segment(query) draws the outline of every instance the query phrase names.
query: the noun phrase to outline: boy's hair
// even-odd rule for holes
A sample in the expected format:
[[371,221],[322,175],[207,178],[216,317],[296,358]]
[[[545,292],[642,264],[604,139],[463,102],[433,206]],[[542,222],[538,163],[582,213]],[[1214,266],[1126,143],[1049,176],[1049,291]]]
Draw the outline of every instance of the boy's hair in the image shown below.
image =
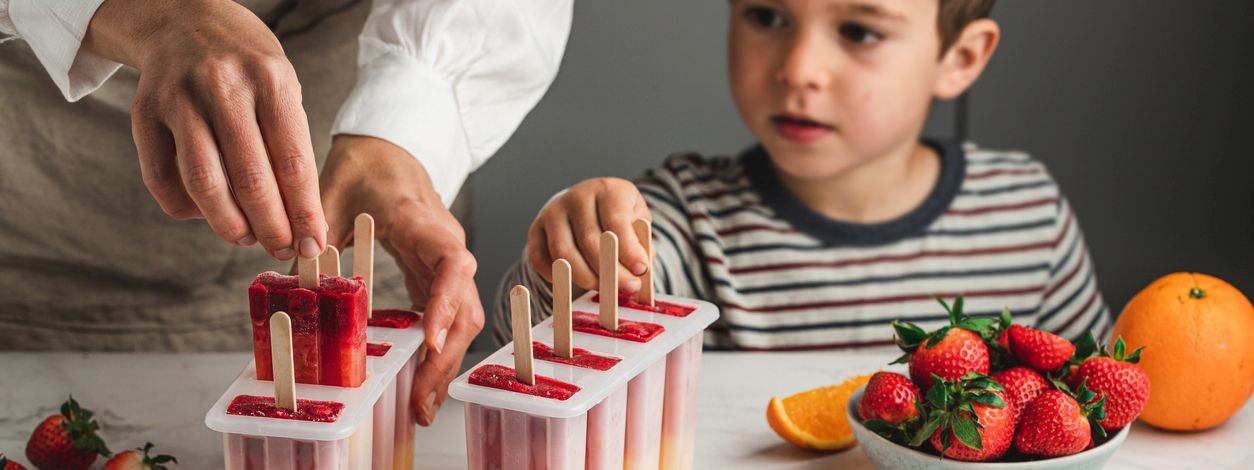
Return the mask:
[[941,40],[941,54],[943,55],[956,40],[968,24],[975,20],[989,17],[996,0],[939,0],[938,27]]

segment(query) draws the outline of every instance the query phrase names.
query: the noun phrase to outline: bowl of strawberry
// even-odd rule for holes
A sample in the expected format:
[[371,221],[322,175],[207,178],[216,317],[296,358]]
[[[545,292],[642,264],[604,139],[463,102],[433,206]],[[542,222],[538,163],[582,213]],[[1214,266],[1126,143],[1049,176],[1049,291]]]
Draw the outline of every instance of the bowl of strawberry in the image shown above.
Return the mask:
[[1109,352],[1090,333],[1076,344],[1051,333],[1013,323],[1008,309],[999,318],[973,318],[965,315],[961,296],[950,305],[940,300],[949,317],[949,325],[929,332],[907,322],[893,321],[897,344],[905,353],[892,364],[907,364],[907,374],[881,370],[849,399],[847,412],[854,436],[876,468],[1029,469],[1097,469],[1103,467],[1127,436],[1130,426],[1148,401],[1150,382],[1138,365],[1141,349],[1128,353],[1120,338]]

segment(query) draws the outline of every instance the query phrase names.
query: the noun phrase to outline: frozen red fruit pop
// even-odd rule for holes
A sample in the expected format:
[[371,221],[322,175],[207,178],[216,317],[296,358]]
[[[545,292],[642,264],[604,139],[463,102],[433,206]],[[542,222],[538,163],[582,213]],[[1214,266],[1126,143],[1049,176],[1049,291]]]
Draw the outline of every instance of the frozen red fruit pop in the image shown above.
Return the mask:
[[643,343],[647,343],[664,331],[664,327],[659,324],[618,319],[618,330],[611,331],[602,327],[596,314],[585,312],[574,312],[572,328],[575,331],[593,334]]
[[559,400],[566,400],[580,390],[578,386],[535,374],[535,385],[529,385],[520,381],[516,378],[514,369],[506,366],[489,364],[481,366],[473,371],[469,377],[468,382],[472,384],[516,392],[534,396]]
[[274,397],[264,396],[241,395],[234,398],[227,408],[227,414],[238,415],[330,423],[336,421],[344,407],[342,403],[327,401],[297,399],[297,410],[293,411],[282,408],[276,406]]
[[622,360],[617,358],[599,355],[584,349],[574,347],[572,357],[567,358],[556,355],[554,349],[540,342],[537,341],[533,343],[533,354],[535,359],[601,371],[605,371],[610,369]]
[[360,280],[326,276],[319,276],[319,286],[314,290],[299,288],[297,277],[270,272],[259,274],[249,288],[249,305],[254,337],[254,350],[258,380],[273,380],[269,331],[269,316],[278,311],[287,312],[292,321],[293,363],[296,382],[357,388],[365,380],[366,336],[366,288]]

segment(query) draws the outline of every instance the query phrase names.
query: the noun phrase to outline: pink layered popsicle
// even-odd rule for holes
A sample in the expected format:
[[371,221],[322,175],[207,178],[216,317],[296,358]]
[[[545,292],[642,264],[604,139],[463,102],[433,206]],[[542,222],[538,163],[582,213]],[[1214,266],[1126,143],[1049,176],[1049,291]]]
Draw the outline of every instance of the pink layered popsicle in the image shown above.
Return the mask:
[[703,342],[703,336],[698,333],[667,355],[666,362],[666,378],[663,414],[660,469],[693,469],[695,450],[696,406]]
[[587,412],[587,435],[586,468],[590,470],[622,470],[624,465],[628,393],[627,387],[623,387],[610,395]]
[[584,468],[587,433],[587,413],[571,418],[550,418],[533,416],[520,412],[467,403],[465,407],[468,466],[470,470],[506,469],[511,470],[574,470]]
[[249,287],[250,315],[253,327],[255,360],[258,380],[273,380],[269,332],[269,317],[276,311],[286,311],[292,320],[293,362],[296,382],[357,388],[365,380],[366,306],[367,291],[361,279],[350,279],[320,275],[318,288],[314,290],[299,288],[297,277],[267,272],[259,275]]
[[333,441],[316,441],[271,437],[253,436],[227,433],[223,434],[226,470],[279,470],[302,469],[335,470],[350,470],[348,439]]
[[481,366],[473,371],[468,379],[471,384],[511,391],[534,396],[559,400],[566,400],[572,396],[580,390],[578,386],[547,377],[535,375],[535,384],[527,384],[520,381],[516,378],[514,369],[509,367],[489,364]]
[[[376,457],[374,469],[408,470],[413,468],[413,449],[416,424],[410,399],[413,378],[419,357],[416,351],[398,373],[395,380],[376,407],[376,452],[383,452],[382,441],[388,435],[392,436],[390,446],[393,455],[382,462]],[[400,329],[414,328],[421,319],[421,314],[410,310],[392,309],[374,309],[368,321],[369,326],[374,327]],[[385,400],[392,400],[391,415],[392,432],[388,434],[381,434],[381,428],[389,423],[380,423],[380,408]],[[382,346],[375,348],[375,352],[388,353]],[[374,355],[369,349],[375,345],[369,344],[367,353]]]
[[660,462],[660,455],[666,369],[666,361],[660,360],[653,365],[648,367],[628,383],[624,469],[628,470],[639,469],[657,469]]

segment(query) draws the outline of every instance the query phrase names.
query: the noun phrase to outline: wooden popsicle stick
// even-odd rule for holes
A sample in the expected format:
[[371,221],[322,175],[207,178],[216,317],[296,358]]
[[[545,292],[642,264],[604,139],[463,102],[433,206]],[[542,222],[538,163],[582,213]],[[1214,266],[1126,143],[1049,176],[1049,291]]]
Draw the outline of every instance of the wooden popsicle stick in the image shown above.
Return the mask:
[[272,315],[269,320],[272,367],[275,391],[276,407],[296,411],[296,400],[294,392],[295,381],[294,376],[291,324],[290,318],[285,312],[279,311]]
[[372,317],[373,303],[373,274],[375,230],[374,219],[368,213],[361,213],[355,218],[354,229],[354,256],[353,275],[363,278],[367,292],[367,308],[368,318]]
[[319,286],[319,257],[309,258],[298,257],[297,269],[299,278],[299,287],[314,290]]
[[322,274],[337,277],[341,276],[340,263],[340,254],[338,249],[332,245],[327,245],[326,250],[319,257],[319,266]]
[[607,231],[602,233],[600,241],[599,278],[599,304],[600,308],[599,317],[599,322],[602,327],[611,331],[618,331],[618,292],[617,288],[618,276],[618,238],[613,232]]
[[554,260],[552,267],[553,277],[553,303],[552,307],[554,334],[553,346],[555,355],[565,358],[573,358],[572,331],[572,304],[571,265],[564,259]]
[[517,285],[510,292],[511,317],[516,377],[519,381],[531,385],[535,384],[533,365],[533,354],[531,332],[530,294],[527,288],[521,285]]
[[633,227],[637,237],[641,243],[645,250],[648,260],[646,272],[641,277],[641,287],[636,296],[639,303],[647,305],[651,307],[655,305],[653,279],[653,262],[654,254],[652,244],[652,240],[651,223],[645,219],[641,218],[633,221]]

